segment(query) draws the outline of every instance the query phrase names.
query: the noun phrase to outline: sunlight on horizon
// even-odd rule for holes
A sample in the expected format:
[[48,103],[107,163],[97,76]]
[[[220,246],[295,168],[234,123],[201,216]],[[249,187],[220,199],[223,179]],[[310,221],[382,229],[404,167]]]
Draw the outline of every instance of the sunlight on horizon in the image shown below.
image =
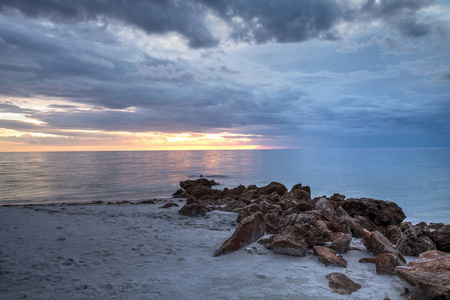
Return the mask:
[[[33,132],[26,132],[11,130],[2,130],[0,133],[0,152],[48,152],[71,151],[149,151],[172,150],[241,150],[264,149],[273,149],[274,147],[260,145],[251,138],[263,138],[259,135],[244,134],[226,132],[214,133],[203,133],[191,132],[175,133],[153,132],[108,132],[97,130],[61,130],[49,133]],[[14,140],[10,140],[13,136]]]

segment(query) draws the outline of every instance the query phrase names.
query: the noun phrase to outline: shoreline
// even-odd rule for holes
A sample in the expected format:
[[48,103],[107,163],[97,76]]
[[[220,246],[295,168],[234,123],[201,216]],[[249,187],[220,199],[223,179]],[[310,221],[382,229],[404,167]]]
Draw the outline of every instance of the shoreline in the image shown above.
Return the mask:
[[[382,299],[403,299],[400,295],[408,285],[396,277],[377,275],[374,265],[358,263],[359,258],[374,256],[366,250],[359,239],[355,239],[352,246],[361,249],[349,251],[343,255],[349,264],[348,268],[325,266],[311,253],[304,257],[294,257],[273,253],[257,243],[221,257],[213,257],[214,252],[236,229],[236,213],[217,211],[208,212],[205,218],[187,217],[178,214],[179,207],[161,208],[161,204],[172,202],[182,206],[186,201],[177,199],[162,199],[155,204],[111,205],[102,202],[95,205],[33,205],[0,207],[1,233],[3,240],[0,269],[1,274],[0,293],[2,297],[14,299],[24,297],[35,299],[59,298],[72,299],[94,298],[99,299],[209,299],[213,298],[230,299]],[[325,276],[332,272],[343,272],[363,287],[349,296],[333,293]],[[247,253],[247,247],[255,247],[262,255]]]

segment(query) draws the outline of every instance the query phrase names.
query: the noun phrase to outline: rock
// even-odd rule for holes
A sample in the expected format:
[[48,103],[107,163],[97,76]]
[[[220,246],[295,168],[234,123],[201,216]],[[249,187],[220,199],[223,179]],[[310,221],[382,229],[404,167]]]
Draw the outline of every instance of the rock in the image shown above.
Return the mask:
[[292,226],[291,230],[296,237],[303,237],[307,242],[309,246],[319,245],[324,243],[330,241],[332,233],[327,227],[325,221],[318,221],[314,220],[315,222],[309,224],[307,223],[302,223],[298,221],[299,217],[296,224]]
[[386,234],[385,236],[390,240],[393,245],[397,244],[400,239],[401,235],[401,232],[399,227],[395,225],[389,225],[386,229]]
[[343,235],[333,240],[331,246],[330,244],[330,248],[334,250],[338,253],[343,253],[349,249],[352,238],[350,234],[343,234]]
[[319,201],[316,202],[314,208],[323,212],[325,216],[331,219],[336,219],[337,217],[337,215],[333,205],[325,198],[320,198]]
[[383,253],[378,256],[376,262],[375,261],[376,269],[376,273],[382,275],[395,275],[395,268],[398,266],[403,266],[406,264],[400,260],[397,256],[391,253]]
[[431,233],[431,237],[434,242],[436,245],[437,250],[448,252],[450,253],[450,225],[446,225]]
[[185,190],[184,190],[181,188],[179,189],[174,193],[172,195],[173,198],[186,198],[186,194]]
[[376,225],[381,226],[395,225],[399,225],[406,217],[402,209],[395,203],[390,201],[378,200],[368,198],[364,198],[358,199],[350,198],[342,202],[342,208],[346,211],[352,216],[359,215],[367,217],[371,221]]
[[313,209],[313,205],[312,205],[306,201],[304,200],[300,200],[296,207],[301,211],[309,211]]
[[266,248],[271,250],[276,253],[285,254],[293,256],[306,256],[308,246],[307,242],[303,239],[294,237],[290,235],[275,235],[275,236],[272,242],[266,245]]
[[334,194],[330,197],[330,200],[337,202],[339,202],[344,201],[346,197],[345,195],[341,195],[341,194],[336,193]]
[[360,289],[361,287],[362,286],[357,283],[356,283],[347,277],[345,274],[341,273],[334,272],[327,275],[326,276],[326,277],[329,281],[329,287],[333,289],[334,292],[341,294],[350,294]]
[[166,203],[165,205],[160,207],[161,208],[165,208],[165,209],[173,207],[179,207],[179,205],[175,203]]
[[244,219],[241,223],[236,229],[232,236],[224,242],[222,246],[215,252],[214,256],[218,256],[224,254],[235,251],[256,241],[264,235],[265,227],[264,221],[264,217],[261,212],[258,212]]
[[285,195],[283,194],[287,193],[287,189],[283,184],[276,182],[272,182],[268,185],[260,188],[258,192],[259,195],[268,195],[274,193],[272,192],[276,192],[279,195]]
[[427,224],[422,224],[422,226],[418,226],[419,224],[415,226],[409,222],[405,222],[400,225],[400,229],[401,235],[396,245],[397,249],[404,255],[409,256],[417,256],[421,253],[431,250],[436,250],[436,245],[429,236],[432,233],[426,225]]
[[196,186],[192,186],[187,189],[186,192],[188,196],[191,196],[197,199],[203,199],[210,198],[215,195],[216,195],[221,191],[211,189],[211,188],[206,186],[200,185],[194,185]]
[[196,216],[205,216],[206,214],[206,208],[202,205],[198,203],[190,203],[192,204],[187,204],[184,206],[179,210],[179,214],[183,214],[182,215],[195,217]]
[[264,220],[265,224],[267,233],[278,233],[279,230],[280,218],[279,212],[277,210],[273,210],[264,215]]
[[213,180],[209,180],[205,178],[201,178],[196,180],[191,180],[181,181],[179,186],[186,190],[193,186],[201,186],[210,187],[215,185],[219,185]]
[[363,228],[362,235],[362,241],[367,250],[371,252],[376,255],[384,253],[391,253],[399,257],[402,261],[406,263],[406,262],[403,256],[393,244],[383,235],[379,231],[370,232],[364,229]]
[[431,229],[438,229],[446,225],[443,223],[435,223],[431,222],[428,227]]
[[374,263],[374,265],[377,261],[378,257],[366,257],[362,258],[358,261],[361,263]]
[[261,206],[257,204],[252,204],[239,209],[237,220],[237,222],[239,222],[245,218],[257,212],[262,210]]
[[332,266],[347,267],[347,261],[340,255],[335,251],[332,249],[320,246],[315,246],[313,247],[314,255],[318,256],[319,261],[323,263],[325,266],[332,265]]
[[247,188],[247,190],[256,190],[259,188],[255,185],[249,185]]
[[301,189],[295,189],[293,190],[292,190],[285,195],[286,197],[297,200],[304,200],[306,201],[310,199],[310,195],[307,190]]
[[367,230],[371,232],[374,231],[380,231],[380,228],[376,225],[368,218],[364,216],[358,215],[357,215],[353,217],[353,218],[358,225]]
[[233,197],[234,196],[238,196],[247,191],[246,187],[243,185],[239,185],[239,186],[232,189],[228,191],[227,196]]
[[405,266],[398,267],[394,270],[398,277],[413,286],[425,297],[432,299],[450,299],[450,254],[436,250],[432,250],[421,254],[418,259],[410,262]]
[[[310,199],[311,195],[310,187],[308,186],[303,186],[300,183],[293,186],[290,192],[292,193],[293,192],[298,191],[302,191],[305,193],[301,193],[306,196],[307,199]],[[299,200],[304,198],[296,198],[299,199]]]

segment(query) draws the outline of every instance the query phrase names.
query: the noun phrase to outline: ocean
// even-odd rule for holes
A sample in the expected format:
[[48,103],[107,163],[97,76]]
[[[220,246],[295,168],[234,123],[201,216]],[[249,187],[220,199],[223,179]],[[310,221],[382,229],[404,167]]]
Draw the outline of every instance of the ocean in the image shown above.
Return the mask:
[[107,201],[140,200],[161,197],[170,197],[179,187],[179,182],[188,179],[195,179],[201,176],[220,182],[219,189],[235,187],[240,184],[262,186],[274,181],[282,183],[289,189],[297,183],[310,186],[313,197],[338,193],[355,198],[365,197],[394,201],[404,209],[408,221],[415,223],[422,221],[450,223],[450,148],[360,148],[352,149],[227,150],[199,151],[134,151],[112,152],[54,152],[0,153],[0,204],[20,204],[103,200]]

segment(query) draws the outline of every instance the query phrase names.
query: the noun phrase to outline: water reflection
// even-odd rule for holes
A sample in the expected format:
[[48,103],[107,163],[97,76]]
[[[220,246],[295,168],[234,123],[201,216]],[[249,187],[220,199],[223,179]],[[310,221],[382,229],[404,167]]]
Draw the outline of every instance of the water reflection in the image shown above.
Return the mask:
[[179,182],[195,175],[212,175],[219,176],[214,179],[222,185],[217,188],[233,187],[239,184],[263,186],[271,181],[281,182],[289,188],[298,183],[310,185],[314,196],[328,195],[339,192],[349,197],[361,197],[365,196],[394,201],[412,213],[418,215],[431,211],[450,219],[450,152],[448,148],[415,148],[413,149],[358,149],[296,150],[243,150],[201,151],[105,152],[10,153],[0,153],[0,202],[5,203],[58,201],[127,200],[141,199],[171,195],[178,187]]

